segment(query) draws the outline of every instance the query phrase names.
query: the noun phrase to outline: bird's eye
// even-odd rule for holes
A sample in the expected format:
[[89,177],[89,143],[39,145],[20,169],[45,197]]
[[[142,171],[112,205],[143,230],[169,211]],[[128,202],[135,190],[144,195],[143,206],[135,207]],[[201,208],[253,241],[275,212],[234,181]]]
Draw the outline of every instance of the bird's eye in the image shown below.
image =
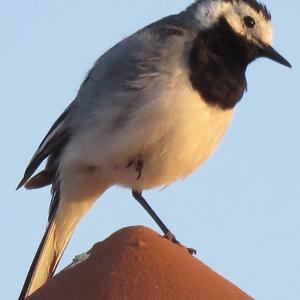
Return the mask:
[[255,25],[255,21],[252,17],[248,16],[245,16],[243,19],[245,25],[249,28],[253,28]]

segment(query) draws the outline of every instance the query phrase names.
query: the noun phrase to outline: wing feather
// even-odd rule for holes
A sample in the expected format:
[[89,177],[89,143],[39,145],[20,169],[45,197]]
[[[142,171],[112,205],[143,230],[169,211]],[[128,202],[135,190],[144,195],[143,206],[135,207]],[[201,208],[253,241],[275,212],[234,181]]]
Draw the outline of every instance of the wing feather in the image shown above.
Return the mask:
[[[58,163],[60,151],[70,138],[70,130],[66,123],[73,105],[75,101],[80,105],[77,107],[83,111],[91,111],[85,107],[91,105],[90,101],[95,101],[94,97],[89,96],[94,93],[98,95],[100,87],[104,89],[103,94],[111,90],[115,91],[115,84],[126,83],[131,83],[131,85],[125,84],[126,88],[134,88],[138,90],[144,87],[139,85],[140,81],[136,82],[137,87],[131,82],[135,81],[145,74],[149,76],[155,74],[155,70],[156,65],[151,59],[160,53],[157,47],[153,47],[151,42],[143,41],[143,37],[138,42],[129,37],[111,49],[98,60],[81,86],[78,97],[64,112],[57,120],[50,129],[35,153],[28,166],[22,179],[17,188],[18,189],[24,185],[28,188],[39,188],[54,182],[54,178]],[[173,15],[147,26],[132,36],[148,33],[144,37],[148,36],[154,38],[162,50],[164,43],[171,37],[174,36],[180,37],[186,35],[190,28],[190,24],[181,20],[178,15]],[[31,178],[34,173],[39,166],[48,156],[48,162],[44,171]],[[98,74],[103,74],[111,79],[109,81],[105,80],[105,87],[99,84],[103,78]],[[137,57],[132,54],[137,52],[142,53],[142,65]],[[128,72],[119,72],[119,66],[123,66]],[[118,55],[118,51],[122,51],[122,56]],[[123,53],[129,53],[125,58]],[[126,62],[129,58],[130,63]],[[115,66],[118,66],[117,71]],[[82,113],[80,115],[82,120]],[[83,118],[83,120],[90,118]]]
[[[69,116],[70,110],[73,108],[74,101],[63,113],[56,121],[51,128],[39,146],[37,150],[30,161],[28,166],[25,171],[24,175],[22,179],[18,185],[17,189],[21,188],[24,184],[29,189],[42,187],[52,183],[56,170],[58,157],[64,145],[66,144],[70,137],[70,131],[69,127],[66,122]],[[31,178],[34,173],[39,166],[48,156],[49,158],[45,170],[41,172],[32,178]]]

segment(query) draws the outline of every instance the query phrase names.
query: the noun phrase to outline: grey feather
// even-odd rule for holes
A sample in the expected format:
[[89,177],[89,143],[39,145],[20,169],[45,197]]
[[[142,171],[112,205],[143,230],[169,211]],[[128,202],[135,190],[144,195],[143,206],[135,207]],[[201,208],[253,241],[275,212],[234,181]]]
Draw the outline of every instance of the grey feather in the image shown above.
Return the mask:
[[[59,162],[60,153],[68,141],[72,136],[71,132],[76,133],[83,128],[87,129],[96,122],[101,122],[98,117],[110,107],[114,107],[118,113],[112,114],[109,131],[122,127],[130,117],[144,105],[142,93],[152,80],[160,76],[162,72],[166,72],[167,68],[161,69],[162,60],[171,65],[171,57],[167,59],[163,57],[164,51],[172,54],[171,49],[177,49],[178,40],[192,41],[192,37],[197,33],[189,9],[179,14],[167,17],[145,27],[122,41],[113,47],[98,59],[81,86],[76,99],[55,122],[38,148],[27,168],[24,175],[17,188],[24,186],[30,189],[43,187],[54,182]],[[32,176],[41,163],[48,158],[45,170],[33,177]]]
[[82,84],[77,96],[78,102],[76,107],[71,116],[70,123],[75,132],[95,127],[95,122],[101,123],[101,118],[105,110],[110,117],[108,130],[113,130],[124,126],[127,120],[140,109],[147,104],[147,100],[144,96],[145,90],[154,80],[163,86],[164,82],[159,82],[158,77],[163,77],[165,82],[173,71],[174,63],[179,58],[175,56],[179,53],[180,57],[184,57],[181,48],[177,45],[187,43],[186,52],[191,47],[193,39],[197,33],[197,28],[193,27],[192,18],[188,18],[189,12],[186,11],[178,15],[169,16],[142,29],[118,43],[98,59],[93,67],[88,74],[86,79]]
[[[18,189],[28,182],[28,188],[36,188],[44,186],[52,183],[52,179],[56,171],[57,167],[58,158],[59,154],[63,147],[70,138],[70,131],[66,123],[69,116],[70,111],[74,105],[75,100],[63,113],[52,126],[33,156],[28,166],[25,171],[24,175],[17,188]],[[32,182],[30,182],[30,178],[34,173],[39,166],[48,156],[49,158],[45,170],[33,178]],[[44,179],[41,178],[43,175]],[[36,181],[36,184],[33,182]]]

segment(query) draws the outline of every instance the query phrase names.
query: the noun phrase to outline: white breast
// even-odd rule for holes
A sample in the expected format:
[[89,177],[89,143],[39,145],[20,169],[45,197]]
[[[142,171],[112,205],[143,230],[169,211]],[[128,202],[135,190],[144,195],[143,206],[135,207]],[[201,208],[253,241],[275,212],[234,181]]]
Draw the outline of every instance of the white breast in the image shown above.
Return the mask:
[[134,168],[118,170],[117,180],[119,184],[131,187],[139,191],[155,187],[167,185],[190,174],[206,160],[214,151],[222,138],[232,119],[233,114],[233,110],[225,110],[207,105],[201,98],[199,94],[191,88],[186,78],[181,78],[173,88],[166,89],[164,94],[159,101],[144,110],[139,112],[138,120],[133,122],[134,126],[140,126],[144,130],[144,135],[140,137],[140,142],[131,144],[131,149],[137,149],[131,156],[132,159],[140,160],[144,162],[141,178],[137,180],[137,173]]

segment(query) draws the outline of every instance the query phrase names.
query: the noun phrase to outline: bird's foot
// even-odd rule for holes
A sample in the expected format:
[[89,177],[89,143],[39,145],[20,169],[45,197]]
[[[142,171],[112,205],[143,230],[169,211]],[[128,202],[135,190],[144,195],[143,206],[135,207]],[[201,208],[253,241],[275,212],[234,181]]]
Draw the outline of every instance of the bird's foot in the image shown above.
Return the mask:
[[197,251],[196,250],[192,248],[188,248],[184,246],[177,240],[175,236],[172,232],[168,231],[164,236],[164,238],[165,238],[175,244],[180,245],[186,248],[188,252],[192,255],[196,255]]

